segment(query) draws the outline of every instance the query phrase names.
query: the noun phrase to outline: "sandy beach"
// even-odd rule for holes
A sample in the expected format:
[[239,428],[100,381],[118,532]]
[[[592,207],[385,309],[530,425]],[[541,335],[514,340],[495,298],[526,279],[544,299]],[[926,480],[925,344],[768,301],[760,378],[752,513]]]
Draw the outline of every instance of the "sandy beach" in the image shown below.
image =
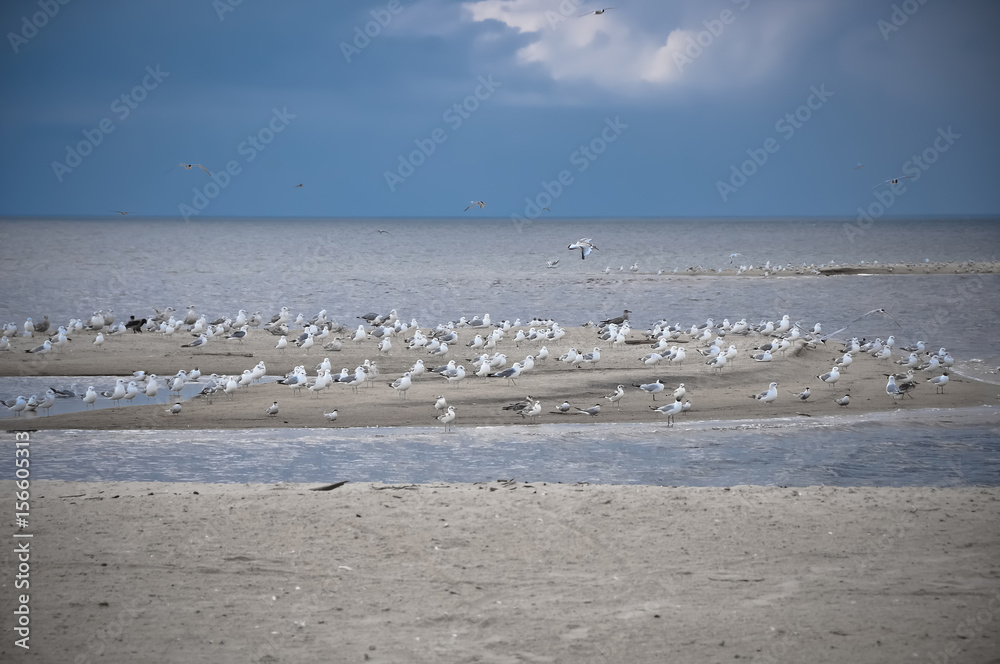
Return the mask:
[[[31,661],[107,662],[564,662],[786,662],[995,662],[1000,633],[999,488],[690,488],[529,484],[512,481],[394,486],[349,483],[329,491],[313,491],[318,485],[232,485],[32,482],[31,599]],[[22,652],[7,637],[0,648],[5,661]],[[3,556],[5,584],[13,577],[14,555]],[[14,593],[5,593],[4,611],[14,611]]]
[[[197,397],[183,403],[180,415],[166,413],[168,391],[162,387],[157,403],[145,405],[145,396],[136,397],[134,405],[49,416],[8,417],[4,425],[11,429],[185,428],[439,426],[433,404],[441,394],[457,409],[456,427],[531,423],[502,407],[531,395],[542,402],[542,414],[532,422],[560,422],[584,419],[605,422],[661,421],[664,415],[650,409],[673,401],[672,392],[683,382],[692,410],[676,417],[691,420],[831,415],[840,412],[867,412],[936,407],[945,408],[997,403],[997,386],[952,374],[943,394],[925,380],[942,372],[917,372],[920,384],[911,397],[895,401],[885,393],[886,373],[900,366],[859,354],[835,385],[823,384],[816,376],[830,371],[843,345],[832,341],[812,349],[800,343],[768,362],[754,362],[750,352],[771,339],[757,334],[727,336],[725,347],[734,342],[739,350],[738,358],[716,373],[697,351],[708,346],[685,335],[670,344],[684,347],[687,357],[681,364],[646,367],[638,359],[652,350],[640,331],[633,330],[626,345],[616,348],[598,340],[595,328],[576,327],[557,342],[513,342],[513,330],[498,346],[510,365],[546,345],[551,356],[511,384],[501,378],[467,377],[456,386],[429,372],[418,377],[404,397],[388,386],[421,358],[429,368],[453,360],[473,371],[467,359],[475,355],[464,345],[483,330],[460,329],[458,341],[444,358],[433,358],[421,349],[408,350],[400,337],[388,354],[379,353],[373,339],[357,343],[345,340],[341,352],[326,352],[319,344],[305,351],[292,346],[276,351],[277,338],[263,330],[250,330],[245,342],[214,340],[201,349],[181,348],[191,335],[178,332],[168,338],[156,333],[128,334],[108,338],[101,348],[93,347],[94,332],[77,333],[65,349],[40,356],[22,352],[39,344],[38,339],[14,338],[12,352],[0,353],[0,376],[128,376],[138,369],[163,377],[198,367],[207,386],[210,373],[239,375],[263,360],[269,375],[283,375],[301,363],[312,377],[323,358],[329,358],[335,374],[343,367],[350,371],[367,360],[377,363],[380,374],[373,384],[355,390],[336,383],[315,396],[272,382],[243,387],[231,396]],[[570,347],[589,352],[601,347],[601,361],[580,368],[557,361]],[[767,390],[770,382],[778,382],[779,399],[765,404],[749,397]],[[555,410],[564,401],[583,409],[602,403],[598,416]],[[654,398],[633,385],[652,383],[660,378],[666,389]],[[617,407],[605,398],[623,384],[626,395]],[[793,396],[809,386],[813,395],[804,403]],[[269,418],[264,410],[278,400],[279,416]],[[332,425],[322,415],[336,408],[340,416]],[[852,397],[846,409],[835,402],[847,393]],[[88,381],[82,377],[77,385],[85,391]],[[883,325],[891,334],[892,322]]]

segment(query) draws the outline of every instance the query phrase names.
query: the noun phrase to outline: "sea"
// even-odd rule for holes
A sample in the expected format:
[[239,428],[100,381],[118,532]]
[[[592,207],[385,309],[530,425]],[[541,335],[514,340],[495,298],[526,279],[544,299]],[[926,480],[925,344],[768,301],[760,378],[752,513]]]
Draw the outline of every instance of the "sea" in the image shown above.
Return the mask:
[[[361,314],[393,310],[425,327],[489,313],[494,322],[551,318],[568,327],[619,315],[626,307],[639,330],[661,320],[686,325],[713,320],[775,320],[786,314],[810,328],[818,321],[830,333],[873,309],[884,308],[903,330],[878,314],[861,318],[838,337],[895,335],[902,345],[924,339],[930,348],[945,347],[956,359],[957,372],[1000,385],[1000,274],[976,271],[976,264],[1000,261],[1000,219],[881,219],[861,225],[854,220],[776,219],[542,219],[526,222],[474,216],[460,219],[115,219],[0,219],[0,262],[5,276],[0,294],[0,323],[48,316],[57,324],[111,308],[119,321],[171,306],[182,314],[190,304],[209,317],[259,311],[267,318],[284,306],[310,317],[325,308],[329,318],[353,326]],[[996,405],[947,410],[914,408],[905,414],[851,415],[811,420],[728,421],[665,425],[546,424],[532,427],[460,427],[448,435],[438,428],[303,429],[174,431],[39,431],[32,434],[35,479],[239,482],[326,481],[453,482],[514,478],[530,481],[671,485],[1000,485],[1000,399]],[[909,265],[917,274],[815,275],[820,266],[870,266]],[[742,265],[769,266],[770,276],[731,276],[717,272]],[[567,245],[587,237],[598,247],[585,260]],[[946,261],[961,264],[948,274],[924,274],[921,270]],[[0,378],[0,398],[9,398],[18,378]],[[1,435],[0,448],[13,455],[13,435]]]

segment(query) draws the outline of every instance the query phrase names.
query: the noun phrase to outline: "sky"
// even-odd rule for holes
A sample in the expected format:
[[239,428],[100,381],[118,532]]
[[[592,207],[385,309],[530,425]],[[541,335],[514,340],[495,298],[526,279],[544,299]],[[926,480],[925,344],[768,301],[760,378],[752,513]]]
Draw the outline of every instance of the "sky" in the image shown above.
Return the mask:
[[3,129],[0,216],[114,216],[119,209],[138,217],[512,217],[834,217],[999,214],[996,155],[1000,152],[1000,4],[992,0],[616,0],[612,9],[579,0],[402,0],[356,1],[173,0],[169,2],[9,0],[0,7],[0,117]]

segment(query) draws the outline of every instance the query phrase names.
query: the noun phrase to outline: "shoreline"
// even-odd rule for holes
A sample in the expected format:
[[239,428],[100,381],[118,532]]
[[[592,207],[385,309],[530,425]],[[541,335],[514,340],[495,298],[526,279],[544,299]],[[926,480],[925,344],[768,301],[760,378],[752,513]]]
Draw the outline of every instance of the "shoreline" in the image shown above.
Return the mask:
[[[984,662],[997,650],[1000,583],[995,553],[1000,545],[1000,488],[668,487],[533,483],[501,480],[472,484],[389,485],[351,482],[324,492],[318,484],[226,485],[185,483],[33,481],[31,552],[45,561],[32,576],[32,650],[53,662],[76,655],[113,664],[148,659],[242,661],[319,661],[336,649],[338,661],[600,661],[661,662],[665,652],[685,661],[783,661],[791,657],[817,662],[878,662],[949,657]],[[14,646],[6,641],[0,655],[13,656]]]
[[[313,378],[316,364],[328,357],[336,374],[342,366],[350,372],[367,359],[378,364],[379,374],[372,385],[355,390],[335,383],[318,394],[294,394],[290,388],[274,382],[251,385],[228,397],[220,394],[183,401],[180,415],[168,414],[167,388],[160,385],[159,403],[108,408],[54,415],[5,417],[0,426],[9,429],[229,429],[287,427],[439,426],[433,404],[442,394],[457,410],[456,427],[586,421],[609,422],[659,422],[667,418],[649,408],[673,403],[672,392],[683,382],[691,410],[676,417],[674,422],[828,415],[997,404],[996,385],[953,374],[941,395],[926,380],[942,372],[917,372],[919,383],[912,398],[895,401],[885,394],[885,374],[900,367],[860,354],[835,385],[825,385],[815,377],[830,370],[842,344],[830,342],[812,349],[801,345],[768,362],[755,362],[748,354],[770,337],[729,335],[725,342],[738,345],[738,358],[716,375],[697,351],[705,345],[685,335],[669,344],[684,348],[688,356],[680,365],[645,367],[638,359],[652,349],[633,330],[630,344],[618,349],[597,340],[593,327],[566,328],[566,337],[556,342],[522,342],[517,349],[510,332],[497,348],[508,356],[507,367],[546,345],[551,356],[511,384],[504,379],[469,375],[456,386],[431,373],[416,378],[404,397],[388,386],[421,358],[429,368],[452,358],[470,368],[468,342],[480,329],[459,330],[458,346],[444,358],[435,358],[422,351],[404,349],[401,337],[388,355],[377,352],[375,341],[345,342],[341,352],[327,352],[320,345],[306,351],[293,347],[275,350],[276,337],[262,330],[251,330],[245,343],[213,341],[204,350],[180,348],[189,335],[129,334],[109,338],[101,348],[92,347],[93,332],[76,333],[68,349],[38,357],[21,351],[38,344],[38,339],[12,339],[13,351],[0,354],[0,376],[74,376],[85,391],[90,375],[129,376],[138,369],[164,377],[198,367],[203,374],[198,384],[208,385],[210,373],[239,375],[263,360],[269,375],[281,375],[302,364]],[[556,360],[572,347],[585,352],[601,347],[601,359],[593,366],[579,369]],[[502,408],[529,395],[543,402],[540,416],[529,420]],[[778,382],[779,398],[770,405],[748,397],[766,390],[770,382]],[[553,412],[565,401],[582,410],[601,403],[599,415]],[[665,388],[655,399],[633,385],[651,383],[660,378]],[[618,408],[606,398],[619,385],[624,385],[625,395]],[[793,396],[808,386],[813,394],[803,403]],[[340,416],[332,426],[322,415],[336,408]],[[270,418],[264,410],[278,400],[279,416]],[[835,402],[847,393],[852,399],[846,408]],[[99,384],[98,391],[114,386]]]

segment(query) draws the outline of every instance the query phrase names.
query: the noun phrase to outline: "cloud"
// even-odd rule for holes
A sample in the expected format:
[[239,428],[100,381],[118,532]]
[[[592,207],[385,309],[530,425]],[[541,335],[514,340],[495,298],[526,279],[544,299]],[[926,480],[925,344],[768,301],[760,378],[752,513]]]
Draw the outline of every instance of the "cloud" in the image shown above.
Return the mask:
[[808,43],[809,37],[839,5],[832,2],[776,4],[748,0],[708,3],[687,0],[669,3],[637,1],[599,15],[583,15],[592,7],[581,0],[563,0],[557,4],[535,0],[472,0],[462,4],[462,19],[480,28],[479,39],[484,42],[508,38],[512,48],[505,53],[508,67],[531,68],[556,84],[593,86],[600,92],[610,91],[631,96],[669,95],[687,89],[716,90],[751,86],[780,73],[794,53]]

